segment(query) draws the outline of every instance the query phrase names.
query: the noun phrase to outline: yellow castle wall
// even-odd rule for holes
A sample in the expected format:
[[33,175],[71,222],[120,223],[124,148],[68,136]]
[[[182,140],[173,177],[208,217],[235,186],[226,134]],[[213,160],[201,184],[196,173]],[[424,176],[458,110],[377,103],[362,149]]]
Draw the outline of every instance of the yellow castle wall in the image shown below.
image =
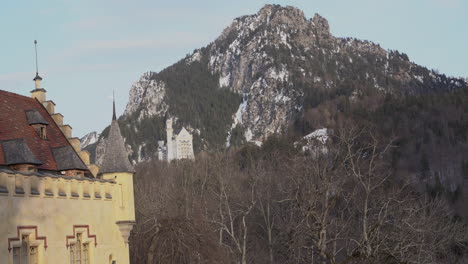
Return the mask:
[[[14,238],[18,237],[18,233],[29,235],[32,244],[38,246],[39,256],[39,264],[63,264],[70,263],[70,254],[67,246],[67,236],[73,235],[75,226],[75,233],[82,233],[83,241],[90,243],[90,264],[107,264],[114,260],[120,264],[129,264],[129,258],[128,247],[117,224],[118,221],[134,221],[133,188],[132,178],[125,174],[121,175],[117,174],[117,178],[114,183],[109,182],[93,181],[86,179],[68,179],[64,177],[53,177],[35,176],[0,172],[0,186],[8,188],[8,194],[0,193],[0,246],[0,263],[9,264],[13,263],[12,251],[8,251],[8,244],[15,245]],[[16,190],[23,188],[25,194],[16,194]],[[37,190],[39,195],[31,194],[31,190]],[[53,193],[52,197],[45,195],[49,190]],[[46,238],[48,247],[45,249],[45,241],[41,237]],[[96,238],[97,246],[94,245],[94,234]],[[86,198],[84,194],[89,194],[90,198]],[[96,197],[97,192],[102,198]],[[60,193],[66,193],[63,198]],[[74,240],[68,238],[69,242]]]
[[[102,178],[108,180],[114,180],[116,183],[116,191],[120,197],[124,198],[119,200],[120,204],[116,204],[115,211],[118,219],[121,219],[121,221],[131,221],[135,220],[134,200],[133,181],[133,175],[130,173],[107,173],[102,175]],[[124,186],[132,186],[132,188],[127,188]]]

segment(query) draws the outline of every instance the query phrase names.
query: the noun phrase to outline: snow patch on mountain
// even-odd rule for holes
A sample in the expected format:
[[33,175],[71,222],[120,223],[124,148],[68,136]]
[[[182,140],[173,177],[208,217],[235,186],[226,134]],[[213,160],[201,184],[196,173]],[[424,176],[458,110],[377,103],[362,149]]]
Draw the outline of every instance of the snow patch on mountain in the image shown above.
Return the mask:
[[326,144],[330,138],[330,133],[329,129],[325,128],[321,128],[316,130],[305,136],[300,141],[294,142],[294,146],[301,149],[304,152],[309,152],[312,156],[316,156],[320,154],[326,154],[328,151]]
[[323,144],[325,144],[329,139],[329,133],[327,128],[320,128],[322,129],[318,129],[307,135],[303,137],[304,139],[308,141],[312,140],[316,140]]
[[242,125],[243,122],[242,115],[245,113],[248,102],[245,95],[243,100],[235,114],[233,116],[233,122],[230,130],[228,133],[228,135],[226,141],[226,147],[229,147],[232,134],[232,130],[238,125]]
[[196,61],[200,61],[202,57],[202,56],[201,52],[197,50],[197,51],[194,52],[191,56],[187,58],[187,63],[190,64]]
[[271,68],[268,71],[267,76],[268,76],[273,79],[284,82],[288,80],[289,74],[288,70],[286,69],[285,65],[282,65],[281,69]]
[[229,72],[227,75],[223,76],[220,77],[219,82],[219,86],[222,87],[228,87],[230,84],[230,79],[231,75]]
[[90,145],[94,144],[98,141],[100,134],[94,131],[87,134],[80,139],[80,148],[83,149]]

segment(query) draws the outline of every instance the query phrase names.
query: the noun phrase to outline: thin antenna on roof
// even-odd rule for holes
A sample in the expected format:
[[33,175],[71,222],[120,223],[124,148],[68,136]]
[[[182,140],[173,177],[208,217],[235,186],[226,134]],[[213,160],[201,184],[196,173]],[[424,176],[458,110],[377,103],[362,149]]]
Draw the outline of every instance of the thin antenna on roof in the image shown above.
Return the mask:
[[116,120],[116,116],[115,103],[115,92],[113,89],[113,119],[111,120]]
[[35,48],[36,65],[36,76],[38,76],[38,63],[37,48],[37,40],[34,40]]

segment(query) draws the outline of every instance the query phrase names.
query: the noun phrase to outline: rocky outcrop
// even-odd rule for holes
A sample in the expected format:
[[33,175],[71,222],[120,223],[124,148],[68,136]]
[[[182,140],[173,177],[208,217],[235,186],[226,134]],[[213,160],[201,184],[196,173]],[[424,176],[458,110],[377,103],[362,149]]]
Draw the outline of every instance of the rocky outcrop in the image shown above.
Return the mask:
[[139,120],[143,118],[165,113],[168,107],[165,101],[164,101],[166,93],[166,88],[164,83],[160,81],[152,79],[154,73],[148,72],[143,74],[139,81],[135,82],[132,86],[131,91],[129,97],[129,102],[126,107],[124,115],[127,116],[138,111],[139,109]]
[[[301,113],[313,98],[314,90],[339,91],[345,95],[355,96],[360,94],[359,87],[370,88],[389,93],[400,91],[407,93],[418,93],[439,90],[451,90],[467,86],[466,80],[446,77],[411,62],[406,54],[383,49],[377,44],[352,38],[338,38],[331,35],[328,21],[317,13],[312,19],[307,19],[302,11],[293,7],[284,7],[276,5],[266,5],[256,14],[237,18],[222,33],[220,37],[206,47],[196,50],[178,63],[180,72],[180,62],[185,63],[187,69],[197,63],[197,67],[208,69],[211,75],[219,79],[218,89],[227,89],[239,95],[242,99],[237,110],[232,112],[232,125],[227,127],[225,133],[226,145],[230,144],[233,129],[240,129],[245,140],[259,142],[273,133],[284,133],[296,116]],[[168,91],[178,87],[171,87],[164,80],[171,76],[177,78],[177,73],[170,66],[163,79],[159,73],[146,72],[132,87],[129,101],[123,119],[135,119],[139,122],[170,116],[177,118],[171,108],[174,100],[170,100]],[[200,131],[201,142],[210,142],[211,138],[203,134],[204,128],[194,121],[189,121],[189,126]],[[137,153],[154,138],[145,138],[132,145],[132,149]],[[124,135],[135,139],[140,132],[136,128],[127,132],[123,131]],[[185,111],[197,111],[197,109],[188,109]]]
[[83,149],[84,149],[90,145],[94,144],[98,141],[100,134],[94,131],[87,134],[80,139],[80,148]]

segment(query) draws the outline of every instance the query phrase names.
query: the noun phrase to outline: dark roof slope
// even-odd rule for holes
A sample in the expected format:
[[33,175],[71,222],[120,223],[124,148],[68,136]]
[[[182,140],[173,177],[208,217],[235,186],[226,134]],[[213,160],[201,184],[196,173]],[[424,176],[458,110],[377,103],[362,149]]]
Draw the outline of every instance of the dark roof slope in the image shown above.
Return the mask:
[[53,148],[52,151],[55,161],[56,161],[58,170],[70,170],[74,169],[81,170],[87,170],[87,166],[84,163],[76,154],[74,150],[71,146],[63,146],[65,147]]
[[[71,146],[67,139],[63,134],[55,122],[40,102],[33,98],[28,97],[5,91],[0,90],[0,141],[5,141],[13,139],[23,139],[25,145],[29,148],[31,153],[42,163],[38,168],[44,170],[56,171],[60,170],[58,167],[51,149],[63,147]],[[50,124],[46,127],[47,140],[41,139],[39,134],[35,130],[29,123],[26,112],[29,110],[35,110],[44,120],[40,121]],[[0,149],[0,166],[4,165],[8,165],[6,159],[6,155],[10,155],[9,150]],[[73,151],[71,155],[74,159],[80,159],[77,153]]]
[[108,138],[106,142],[106,145],[103,157],[103,162],[100,169],[100,174],[103,173],[126,172],[134,173],[134,169],[130,162],[128,158],[128,153],[127,153],[117,120],[113,120],[110,129]]
[[31,164],[40,165],[43,163],[37,159],[30,149],[25,143],[23,139],[12,139],[14,140],[1,141],[1,146],[3,150],[5,162],[6,165],[25,164]]
[[41,115],[37,109],[32,109],[34,110],[27,110],[26,113],[27,118],[28,122],[30,125],[35,124],[40,124],[49,125],[49,121],[48,123],[42,115]]

